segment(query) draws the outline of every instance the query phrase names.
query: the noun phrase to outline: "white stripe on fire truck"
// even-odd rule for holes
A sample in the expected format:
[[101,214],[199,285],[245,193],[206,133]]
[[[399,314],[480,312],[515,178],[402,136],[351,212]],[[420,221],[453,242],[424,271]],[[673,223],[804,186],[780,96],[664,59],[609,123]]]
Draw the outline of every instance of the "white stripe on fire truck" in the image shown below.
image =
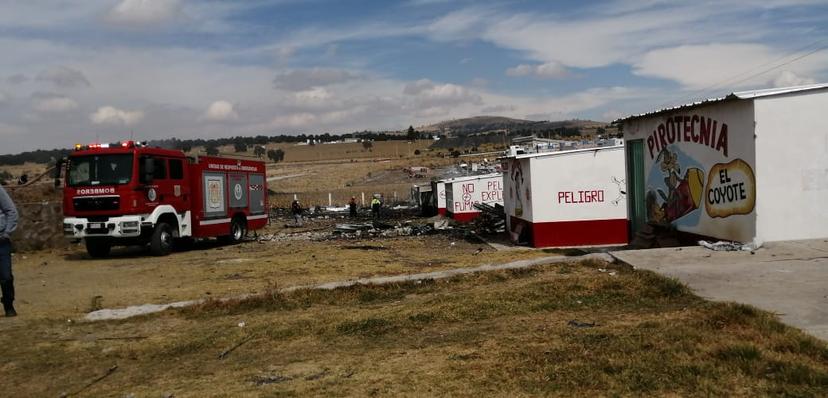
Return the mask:
[[247,217],[249,220],[264,219],[268,217],[268,215],[266,214],[262,215],[255,215]]
[[229,218],[223,218],[223,219],[203,220],[199,221],[199,225],[214,225],[218,224],[229,223],[231,219]]

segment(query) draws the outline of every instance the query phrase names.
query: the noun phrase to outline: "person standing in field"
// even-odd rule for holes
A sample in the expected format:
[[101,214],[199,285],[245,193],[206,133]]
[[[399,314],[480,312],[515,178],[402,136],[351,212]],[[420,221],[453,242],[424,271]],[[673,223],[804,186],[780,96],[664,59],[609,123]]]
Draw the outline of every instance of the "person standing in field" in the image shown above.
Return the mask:
[[351,218],[356,218],[357,214],[357,206],[356,202],[355,197],[351,197],[350,201],[349,202],[349,213]]
[[372,214],[374,218],[379,218],[380,214],[381,201],[378,197],[374,196],[371,202],[371,204]]
[[298,200],[294,200],[291,205],[291,209],[294,219],[296,227],[297,226],[302,226],[302,209],[300,204]]
[[16,229],[18,221],[18,213],[13,202],[2,186],[0,184],[0,289],[2,292],[2,301],[6,317],[12,317],[18,315],[13,307],[14,295],[14,291],[11,256],[11,247],[10,234]]

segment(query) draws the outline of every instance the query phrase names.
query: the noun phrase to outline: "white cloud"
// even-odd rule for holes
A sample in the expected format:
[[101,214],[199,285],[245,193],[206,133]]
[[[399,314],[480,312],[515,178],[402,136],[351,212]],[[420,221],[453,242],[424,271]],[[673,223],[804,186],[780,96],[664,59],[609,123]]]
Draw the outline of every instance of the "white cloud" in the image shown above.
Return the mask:
[[323,87],[315,87],[308,90],[297,92],[294,95],[298,103],[316,103],[323,102],[329,100],[333,98],[333,94],[327,89]]
[[90,82],[82,72],[76,69],[64,66],[54,66],[42,71],[37,75],[36,80],[51,83],[56,86],[62,88],[87,87],[91,86]]
[[1,91],[0,92],[0,106],[1,106],[5,105],[11,101],[11,97],[7,94]]
[[[769,48],[763,45],[749,44],[710,44],[708,45],[692,45],[664,48],[649,51],[634,64],[633,73],[642,76],[661,78],[676,81],[690,89],[698,89],[739,75],[752,65],[760,65],[771,61],[774,57]],[[750,85],[755,82],[746,82]]]
[[342,83],[360,78],[358,74],[347,70],[330,68],[320,68],[301,69],[297,69],[279,73],[273,80],[273,88],[294,91],[304,91],[315,87],[319,87]]
[[415,82],[406,84],[403,90],[403,94],[415,97],[422,106],[429,107],[439,105],[444,105],[466,103],[481,103],[481,96],[464,87],[459,85],[449,83],[443,84],[438,84],[428,79],[421,79]]
[[143,111],[129,111],[123,110],[110,106],[104,106],[97,109],[98,110],[90,115],[90,120],[95,124],[122,125],[128,126],[129,125],[134,125],[143,119],[144,115]]
[[306,112],[291,114],[278,116],[272,119],[271,124],[274,128],[285,127],[295,128],[299,127],[304,128],[310,127],[312,123],[317,121],[316,115]]
[[776,68],[795,58],[796,54],[789,54],[766,45],[745,43],[717,43],[704,45],[691,45],[656,49],[648,52],[633,64],[633,73],[640,76],[653,77],[675,81],[681,84],[687,89],[714,87],[729,89],[770,85],[787,85],[806,84],[815,80],[803,76],[814,74],[824,69],[828,58],[828,51],[817,52],[792,64],[786,66],[780,72]]
[[79,106],[78,102],[71,98],[61,95],[55,94],[37,93],[33,95],[33,106],[38,112],[55,113],[65,112],[77,109]]
[[789,70],[784,70],[777,75],[773,82],[774,87],[785,87],[812,84],[816,83],[816,80],[806,77],[800,76],[793,72]]
[[564,79],[569,77],[573,74],[564,66],[557,62],[547,62],[547,63],[536,65],[531,65],[523,64],[507,69],[506,74],[509,76],[521,77],[519,76],[531,76],[543,79]]
[[116,25],[135,26],[155,25],[165,23],[174,19],[181,14],[181,2],[178,0],[122,0],[116,5],[110,9],[105,18],[109,22]]
[[204,119],[211,121],[230,121],[237,120],[239,116],[233,104],[227,101],[221,100],[214,102],[209,106],[204,115]]

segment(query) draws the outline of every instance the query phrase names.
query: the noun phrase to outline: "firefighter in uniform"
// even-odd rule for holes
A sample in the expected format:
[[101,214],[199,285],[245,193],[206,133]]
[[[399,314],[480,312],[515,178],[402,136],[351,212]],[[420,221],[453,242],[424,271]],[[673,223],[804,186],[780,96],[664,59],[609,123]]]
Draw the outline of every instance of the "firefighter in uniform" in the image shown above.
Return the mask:
[[372,214],[374,218],[379,218],[380,214],[381,202],[379,198],[375,196],[372,200],[371,203]]

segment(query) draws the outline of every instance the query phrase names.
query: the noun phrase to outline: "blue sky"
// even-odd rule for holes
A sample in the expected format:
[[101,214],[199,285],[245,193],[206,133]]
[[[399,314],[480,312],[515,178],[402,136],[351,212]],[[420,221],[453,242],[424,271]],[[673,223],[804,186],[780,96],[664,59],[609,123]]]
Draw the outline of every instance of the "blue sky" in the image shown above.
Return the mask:
[[745,89],[787,86],[828,81],[828,4],[825,0],[707,1],[620,0],[599,2],[567,1],[460,1],[426,0],[389,1],[261,0],[5,0],[0,7],[0,154],[40,148],[67,147],[76,142],[123,139],[131,134],[143,139],[177,136],[182,138],[334,132],[341,133],[367,129],[401,129],[449,119],[486,114],[541,120],[577,118],[609,121],[624,115]]

